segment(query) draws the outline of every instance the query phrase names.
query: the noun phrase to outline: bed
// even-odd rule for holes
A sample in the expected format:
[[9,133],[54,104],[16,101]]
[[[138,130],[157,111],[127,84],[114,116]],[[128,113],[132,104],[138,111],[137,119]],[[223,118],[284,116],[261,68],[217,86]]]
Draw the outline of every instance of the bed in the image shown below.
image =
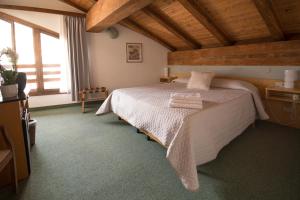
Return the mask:
[[[196,191],[199,187],[199,182],[197,174],[197,166],[208,162],[216,158],[218,153],[222,148],[245,130],[250,125],[254,123],[257,118],[266,120],[268,116],[265,112],[257,90],[253,85],[241,81],[223,80],[213,82],[213,88],[207,91],[194,89],[187,89],[185,83],[158,84],[148,86],[119,89],[113,91],[97,111],[97,115],[113,112],[138,129],[144,130],[152,135],[161,144],[167,148],[167,153],[166,157],[176,172],[185,188],[191,191]],[[173,108],[168,107],[169,95],[174,92],[200,92],[204,104],[203,109],[199,110],[195,109]]]

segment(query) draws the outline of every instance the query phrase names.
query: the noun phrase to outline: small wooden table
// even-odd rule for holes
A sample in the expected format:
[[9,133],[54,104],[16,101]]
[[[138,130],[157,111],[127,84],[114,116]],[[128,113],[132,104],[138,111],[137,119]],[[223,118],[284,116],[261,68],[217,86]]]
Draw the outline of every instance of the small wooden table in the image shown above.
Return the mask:
[[99,88],[97,87],[98,88],[93,88],[81,90],[79,93],[82,106],[82,113],[86,112],[85,111],[85,103],[87,102],[100,101],[104,101],[108,96],[108,90],[104,87]]

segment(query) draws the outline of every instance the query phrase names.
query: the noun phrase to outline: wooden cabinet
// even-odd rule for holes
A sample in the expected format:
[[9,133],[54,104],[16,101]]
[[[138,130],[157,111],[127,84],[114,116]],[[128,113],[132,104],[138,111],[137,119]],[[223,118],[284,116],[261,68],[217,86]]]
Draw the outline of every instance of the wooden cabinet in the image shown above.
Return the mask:
[[300,89],[290,89],[275,87],[269,87],[271,88],[266,88],[266,92],[265,101],[264,100],[266,110],[270,117],[270,121],[284,125],[297,128],[300,128]]
[[[11,101],[13,102],[1,103],[0,106],[0,124],[4,126],[15,147],[16,160],[17,172],[18,180],[24,179],[29,176],[25,146],[23,129],[22,125],[21,110],[21,101]],[[0,174],[0,186],[8,184],[10,181],[10,170],[8,166],[7,169],[3,170]],[[0,148],[2,149],[6,148],[4,141],[4,137],[0,136]]]

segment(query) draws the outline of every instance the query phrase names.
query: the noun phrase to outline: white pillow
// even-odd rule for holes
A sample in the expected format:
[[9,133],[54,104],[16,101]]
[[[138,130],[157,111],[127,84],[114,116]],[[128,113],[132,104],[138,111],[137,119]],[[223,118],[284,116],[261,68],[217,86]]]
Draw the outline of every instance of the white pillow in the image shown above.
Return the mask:
[[211,86],[221,88],[238,89],[246,90],[250,91],[259,95],[259,91],[258,91],[257,87],[256,87],[251,83],[245,81],[239,80],[230,79],[214,78],[211,83]]
[[188,83],[187,88],[190,89],[194,89],[209,90],[210,88],[211,82],[215,74],[216,73],[210,72],[191,72],[191,77]]
[[173,80],[173,82],[178,83],[183,83],[187,84],[189,82],[189,78],[177,78]]

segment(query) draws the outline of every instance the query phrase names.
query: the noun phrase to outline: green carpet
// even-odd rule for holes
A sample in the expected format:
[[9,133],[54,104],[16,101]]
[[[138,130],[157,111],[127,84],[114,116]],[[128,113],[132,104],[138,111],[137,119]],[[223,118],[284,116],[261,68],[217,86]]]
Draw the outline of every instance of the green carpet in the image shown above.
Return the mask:
[[250,199],[275,200],[300,200],[300,131],[298,130],[266,122],[258,122],[256,128],[249,128],[221,151],[217,159],[198,168],[200,185],[200,191],[195,193],[186,191],[165,158],[166,150],[156,143],[147,141],[144,135],[136,133],[135,128],[121,121],[114,114],[95,117],[94,112],[82,114],[78,106],[33,112],[32,116],[38,120],[36,144],[32,151],[32,173],[29,179],[21,183],[19,196],[14,195],[9,187],[0,190],[0,199],[49,200],[75,200],[79,199],[116,200],[187,200],[198,199],[203,200],[207,199],[214,200],[246,200]]

